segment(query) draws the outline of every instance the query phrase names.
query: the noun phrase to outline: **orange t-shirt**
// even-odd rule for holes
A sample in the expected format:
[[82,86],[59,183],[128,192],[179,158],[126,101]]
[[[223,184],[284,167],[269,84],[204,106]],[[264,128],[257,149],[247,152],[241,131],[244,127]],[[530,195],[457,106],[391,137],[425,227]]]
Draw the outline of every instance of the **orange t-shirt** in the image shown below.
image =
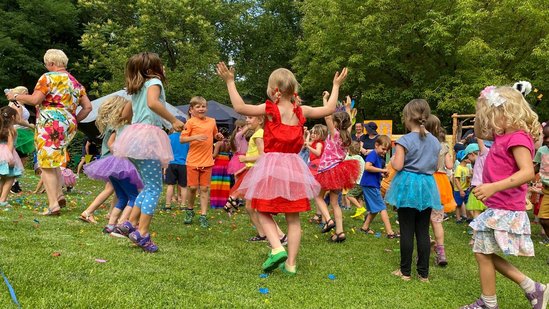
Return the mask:
[[204,135],[208,138],[204,141],[191,141],[189,147],[186,164],[187,166],[200,167],[209,167],[214,165],[214,161],[212,152],[213,150],[213,143],[214,137],[218,132],[215,119],[209,117],[205,117],[202,119],[196,117],[192,117],[186,122],[184,130],[180,133],[182,137],[188,137],[198,135]]

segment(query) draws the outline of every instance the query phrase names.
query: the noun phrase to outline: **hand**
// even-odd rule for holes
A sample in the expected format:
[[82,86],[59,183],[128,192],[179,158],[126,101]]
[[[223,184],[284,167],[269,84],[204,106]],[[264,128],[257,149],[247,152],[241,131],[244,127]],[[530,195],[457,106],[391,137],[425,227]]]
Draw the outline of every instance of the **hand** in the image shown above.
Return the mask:
[[351,102],[352,102],[350,97],[348,94],[346,97],[346,101],[344,103],[345,109],[348,111],[352,110],[351,109]]
[[247,162],[246,161],[246,156],[244,155],[239,155],[238,157],[240,162],[243,163]]
[[347,77],[348,70],[346,67],[342,69],[341,73],[336,71],[333,81],[334,86],[341,86]]
[[215,139],[219,141],[222,141],[224,138],[223,134],[218,132],[215,136]]
[[477,199],[483,202],[492,195],[497,192],[496,188],[495,188],[494,184],[483,184],[479,186],[478,186],[473,189],[473,193]]
[[172,121],[172,126],[174,130],[179,132],[182,131],[184,127],[184,123],[181,121],[177,119],[173,122]]
[[460,189],[460,194],[461,198],[464,198],[465,196],[465,192],[461,190]]
[[381,168],[381,173],[388,173],[388,169],[384,168],[382,170]]
[[6,97],[8,100],[9,101],[14,101],[15,99],[14,95],[12,91],[10,91],[6,93]]
[[327,91],[323,91],[322,95],[324,100],[328,100],[330,95],[331,94]]
[[235,72],[234,68],[228,68],[224,62],[219,62],[216,67],[216,71],[218,75],[219,76],[227,83],[231,81],[234,81],[234,72]]
[[198,135],[193,136],[195,137],[195,141],[205,141],[207,140],[207,136],[202,134]]

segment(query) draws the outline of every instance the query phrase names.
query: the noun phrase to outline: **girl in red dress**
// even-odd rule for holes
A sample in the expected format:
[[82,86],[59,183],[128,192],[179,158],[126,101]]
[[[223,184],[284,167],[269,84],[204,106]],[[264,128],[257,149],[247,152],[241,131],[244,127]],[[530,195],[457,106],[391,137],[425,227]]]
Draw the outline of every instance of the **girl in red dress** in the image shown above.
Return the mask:
[[[341,73],[336,72],[333,81],[332,95],[325,106],[317,107],[301,106],[297,93],[298,83],[293,73],[286,69],[277,69],[270,75],[267,88],[268,99],[264,104],[254,105],[245,104],[237,90],[234,79],[234,68],[228,69],[224,62],[217,64],[217,74],[226,82],[232,105],[237,113],[249,116],[265,115],[264,136],[264,155],[256,161],[254,168],[248,172],[240,187],[239,191],[245,194],[246,199],[252,200],[252,205],[259,213],[259,218],[272,249],[262,267],[264,271],[269,272],[277,268],[290,275],[296,275],[296,260],[301,238],[301,230],[299,213],[310,209],[309,199],[315,198],[321,188],[307,166],[298,154],[303,145],[303,128],[306,118],[321,118],[332,114],[335,110],[340,87],[347,75],[347,68],[343,69]],[[288,252],[282,247],[272,214],[284,213],[288,226]]]

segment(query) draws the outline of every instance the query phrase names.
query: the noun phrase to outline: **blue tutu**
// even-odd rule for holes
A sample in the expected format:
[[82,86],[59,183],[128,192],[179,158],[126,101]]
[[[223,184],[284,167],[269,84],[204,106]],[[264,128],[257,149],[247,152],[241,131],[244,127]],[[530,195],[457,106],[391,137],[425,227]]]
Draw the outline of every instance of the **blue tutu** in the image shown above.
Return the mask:
[[437,210],[441,210],[442,208],[437,186],[433,175],[415,173],[405,171],[401,171],[396,174],[391,183],[388,192],[386,193],[385,200],[388,204],[398,208],[403,207],[414,208],[420,211],[430,208]]
[[113,177],[120,180],[127,179],[139,189],[143,189],[143,184],[139,174],[133,164],[128,159],[110,155],[97,160],[96,160],[84,165],[84,173],[90,178],[97,180],[109,181],[109,177]]

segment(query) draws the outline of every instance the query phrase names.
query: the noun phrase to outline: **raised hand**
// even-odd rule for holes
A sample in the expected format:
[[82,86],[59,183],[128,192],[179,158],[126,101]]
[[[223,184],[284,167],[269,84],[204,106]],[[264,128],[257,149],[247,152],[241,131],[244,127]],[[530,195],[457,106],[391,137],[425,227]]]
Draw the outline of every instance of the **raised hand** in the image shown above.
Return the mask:
[[181,121],[177,119],[175,119],[177,120],[172,123],[172,126],[174,130],[179,132],[183,130],[184,126],[184,123]]
[[342,69],[341,74],[339,71],[335,73],[334,79],[333,80],[333,84],[336,86],[341,86],[347,77],[348,70],[346,67]]
[[225,82],[234,81],[235,72],[234,68],[228,68],[224,62],[220,62],[216,65],[216,69],[217,75],[221,77]]

